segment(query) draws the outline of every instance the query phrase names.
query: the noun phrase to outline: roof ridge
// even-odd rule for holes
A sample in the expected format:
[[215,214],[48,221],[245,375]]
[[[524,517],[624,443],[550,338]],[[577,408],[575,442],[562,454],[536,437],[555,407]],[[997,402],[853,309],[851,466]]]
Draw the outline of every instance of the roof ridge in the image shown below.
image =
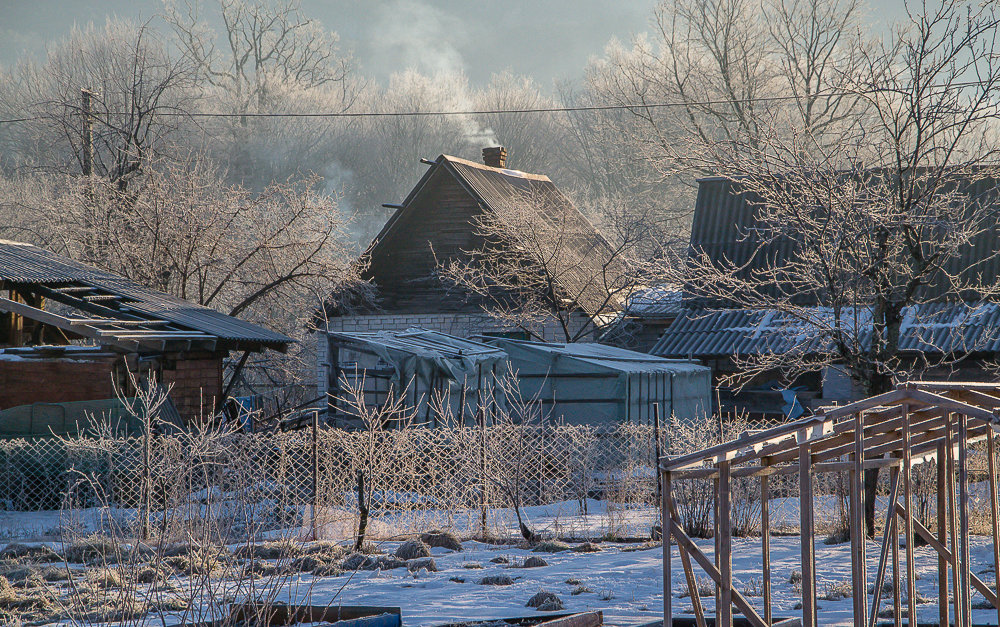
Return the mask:
[[508,168],[497,168],[477,162],[446,154],[442,154],[441,157],[448,161],[490,172],[498,173],[502,175],[532,180],[548,182],[552,182],[550,178],[545,175],[525,172]]

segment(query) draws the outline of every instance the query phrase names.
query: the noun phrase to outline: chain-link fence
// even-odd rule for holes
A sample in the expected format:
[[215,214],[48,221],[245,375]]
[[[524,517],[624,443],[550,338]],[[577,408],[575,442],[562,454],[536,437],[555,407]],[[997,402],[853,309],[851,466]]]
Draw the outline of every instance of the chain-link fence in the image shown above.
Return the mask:
[[[254,536],[286,528],[323,537],[348,538],[356,534],[361,511],[367,509],[368,536],[376,540],[440,527],[475,536],[516,533],[516,508],[537,520],[559,503],[562,515],[571,518],[585,513],[634,512],[640,524],[610,530],[607,525],[562,529],[563,533],[586,535],[647,535],[656,519],[656,445],[652,426],[621,425],[610,428],[564,425],[542,427],[508,424],[484,427],[380,429],[353,431],[323,428],[285,433],[243,434],[212,431],[132,438],[61,438],[0,440],[0,509],[10,512],[111,512],[133,533],[183,534],[192,524],[209,525],[221,536]],[[687,528],[696,535],[711,535],[714,524],[712,482],[706,481],[675,482],[674,492]],[[746,424],[668,424],[663,429],[661,453],[682,453],[730,438]],[[847,478],[837,473],[822,473],[815,480],[817,523],[833,532],[846,523]],[[735,529],[748,536],[758,532],[760,507],[758,478],[743,478],[733,488]],[[797,476],[772,477],[772,524],[793,531],[797,525]],[[931,522],[937,485],[933,462],[914,468],[914,506],[918,517]],[[978,447],[972,451],[970,467],[972,506],[985,506],[985,453]],[[889,473],[882,473],[880,491],[888,493]],[[789,501],[784,517],[781,498]]]
[[654,431],[650,426],[622,425],[610,429],[563,425],[542,427],[510,424],[504,426],[388,429],[353,431],[323,428],[286,433],[242,434],[204,432],[131,438],[0,440],[0,508],[11,511],[115,509],[125,521],[153,529],[213,517],[213,524],[240,533],[317,525],[333,535],[351,535],[361,510],[368,508],[370,536],[393,535],[435,527],[450,528],[474,535],[496,532],[514,509],[564,502],[577,503],[581,512],[588,510],[588,499],[597,499],[624,508],[655,508],[656,477]]

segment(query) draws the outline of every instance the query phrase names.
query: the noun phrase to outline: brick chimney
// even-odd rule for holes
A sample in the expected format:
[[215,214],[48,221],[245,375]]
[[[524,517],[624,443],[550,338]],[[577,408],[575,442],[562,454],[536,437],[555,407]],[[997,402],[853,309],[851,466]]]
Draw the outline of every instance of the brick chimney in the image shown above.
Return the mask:
[[507,154],[505,148],[501,146],[497,146],[495,147],[487,147],[482,150],[483,160],[485,165],[496,168],[506,168],[506,158]]

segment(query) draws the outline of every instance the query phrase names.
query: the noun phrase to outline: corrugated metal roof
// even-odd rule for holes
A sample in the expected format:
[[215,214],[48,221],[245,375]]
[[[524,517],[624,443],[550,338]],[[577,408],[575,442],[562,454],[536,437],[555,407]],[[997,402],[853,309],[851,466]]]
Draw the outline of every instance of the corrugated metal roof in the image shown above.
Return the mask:
[[[699,187],[691,230],[689,255],[703,250],[713,261],[730,263],[737,268],[736,277],[750,277],[753,272],[782,265],[795,254],[795,244],[788,239],[779,239],[761,247],[761,240],[756,234],[762,225],[756,218],[756,196],[741,189],[739,183],[722,177],[699,179]],[[946,264],[946,271],[953,276],[974,271],[985,283],[1000,281],[1000,201],[1000,186],[994,179],[982,178],[962,184],[962,195],[971,202],[996,206],[997,223],[981,231]],[[923,299],[932,300],[946,294],[949,288],[940,281],[921,289],[917,296]],[[815,297],[803,291],[796,299],[799,304],[816,303]]]
[[21,285],[76,284],[93,287],[121,297],[127,309],[170,322],[183,327],[211,335],[223,341],[259,343],[274,348],[283,348],[294,341],[287,336],[191,302],[141,286],[123,277],[76,261],[29,244],[0,240],[0,281]]
[[674,316],[680,313],[683,308],[683,291],[670,286],[660,286],[636,292],[629,297],[624,314],[628,316],[643,318],[658,318]]
[[[722,310],[686,309],[663,334],[650,353],[663,356],[703,358],[756,355],[794,351],[805,354],[829,353],[832,348],[819,330],[825,320],[832,320],[832,314],[822,308],[815,308],[809,313],[812,323],[777,311],[736,309]],[[900,350],[908,352],[947,353],[985,352],[1000,353],[1000,305],[993,303],[927,303],[904,309],[904,318],[900,331]],[[871,344],[869,317],[862,310],[858,315],[857,342],[864,348]],[[848,314],[840,316],[842,323],[854,317]]]

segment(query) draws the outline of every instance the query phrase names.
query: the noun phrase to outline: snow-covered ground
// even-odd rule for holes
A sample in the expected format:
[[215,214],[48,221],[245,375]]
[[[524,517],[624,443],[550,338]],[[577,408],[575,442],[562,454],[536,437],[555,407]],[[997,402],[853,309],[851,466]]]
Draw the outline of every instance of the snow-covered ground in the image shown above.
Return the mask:
[[[638,543],[601,542],[599,552],[536,553],[514,545],[496,545],[466,540],[461,552],[433,548],[438,572],[411,573],[404,568],[348,573],[337,576],[316,577],[307,573],[284,580],[278,600],[319,605],[334,604],[388,605],[401,607],[405,624],[422,627],[457,621],[536,614],[525,602],[543,588],[560,596],[566,611],[603,610],[609,625],[636,625],[659,619],[662,606],[661,547]],[[654,508],[626,509],[595,500],[587,503],[588,514],[580,514],[580,504],[574,501],[525,509],[533,529],[547,536],[600,537],[613,531],[620,536],[646,536],[657,515]],[[851,625],[852,599],[830,600],[823,598],[829,591],[850,589],[851,544],[825,545],[819,533],[816,552],[819,617],[821,625]],[[791,572],[800,570],[798,536],[774,536],[770,542],[774,616],[800,616],[798,587],[790,582]],[[761,583],[761,545],[759,537],[734,539],[734,576],[740,588],[762,612]],[[6,524],[18,524],[26,537],[68,523],[97,529],[105,512],[89,510],[73,512],[69,517],[55,513],[22,514],[0,513],[0,528],[15,536]],[[920,620],[937,620],[937,558],[931,547],[918,547],[916,551],[919,596],[931,601],[919,606]],[[972,571],[993,585],[992,538],[975,536],[971,541]],[[681,614],[691,609],[684,576],[674,547],[672,581],[675,614]],[[797,504],[794,499],[775,499],[771,516],[790,525],[797,521]],[[880,546],[875,542],[866,543],[869,586],[874,580]],[[494,528],[504,527],[516,538],[516,520],[512,512],[495,512]],[[508,575],[515,581],[508,586],[480,585],[483,576]],[[996,624],[996,610],[973,610],[976,624]],[[549,565],[533,568],[517,567],[529,556],[542,557]],[[377,542],[382,550],[391,554],[402,540]],[[702,550],[711,556],[713,540],[695,540]],[[714,597],[701,598],[707,610],[714,611]],[[883,607],[891,603],[891,594],[882,596]],[[288,530],[293,538],[302,530]],[[507,564],[492,561],[504,557]],[[972,603],[983,599],[977,594]]]
[[[460,620],[495,618],[535,614],[524,603],[541,589],[557,593],[568,612],[603,610],[608,625],[636,625],[661,618],[661,548],[635,550],[641,545],[603,543],[601,552],[540,554],[521,549],[466,542],[463,553],[434,548],[434,558],[440,571],[416,576],[403,569],[359,573],[314,581],[308,575],[291,584],[281,598],[287,601],[325,604],[336,598],[336,603],[402,606],[405,625],[430,626]],[[851,598],[833,601],[822,598],[829,588],[850,589],[850,543],[832,546],[816,543],[820,625],[853,625]],[[775,617],[801,616],[799,592],[789,581],[792,571],[799,571],[799,537],[774,537],[771,542],[773,611]],[[761,591],[761,548],[759,539],[734,540],[734,578],[759,611],[763,613]],[[937,619],[937,586],[936,557],[929,547],[916,548],[918,596],[931,600],[918,608],[920,621]],[[679,598],[687,589],[675,547],[672,577],[675,614],[691,612],[690,598]],[[992,540],[983,536],[972,540],[973,573],[992,568]],[[541,555],[550,565],[526,569],[491,563],[491,559],[502,555],[516,565],[530,555]],[[477,584],[486,575],[508,574],[516,581],[510,586],[489,586]],[[871,541],[867,547],[869,584],[873,581],[880,547]],[[973,610],[975,624],[996,624],[996,610]],[[714,597],[701,598],[707,611],[714,611]],[[712,541],[697,541],[704,551],[711,555]],[[882,598],[882,607],[891,607],[891,594]],[[471,562],[483,566],[482,571],[465,568]],[[572,595],[582,585],[591,591]],[[980,578],[992,581],[992,576],[981,573]]]

